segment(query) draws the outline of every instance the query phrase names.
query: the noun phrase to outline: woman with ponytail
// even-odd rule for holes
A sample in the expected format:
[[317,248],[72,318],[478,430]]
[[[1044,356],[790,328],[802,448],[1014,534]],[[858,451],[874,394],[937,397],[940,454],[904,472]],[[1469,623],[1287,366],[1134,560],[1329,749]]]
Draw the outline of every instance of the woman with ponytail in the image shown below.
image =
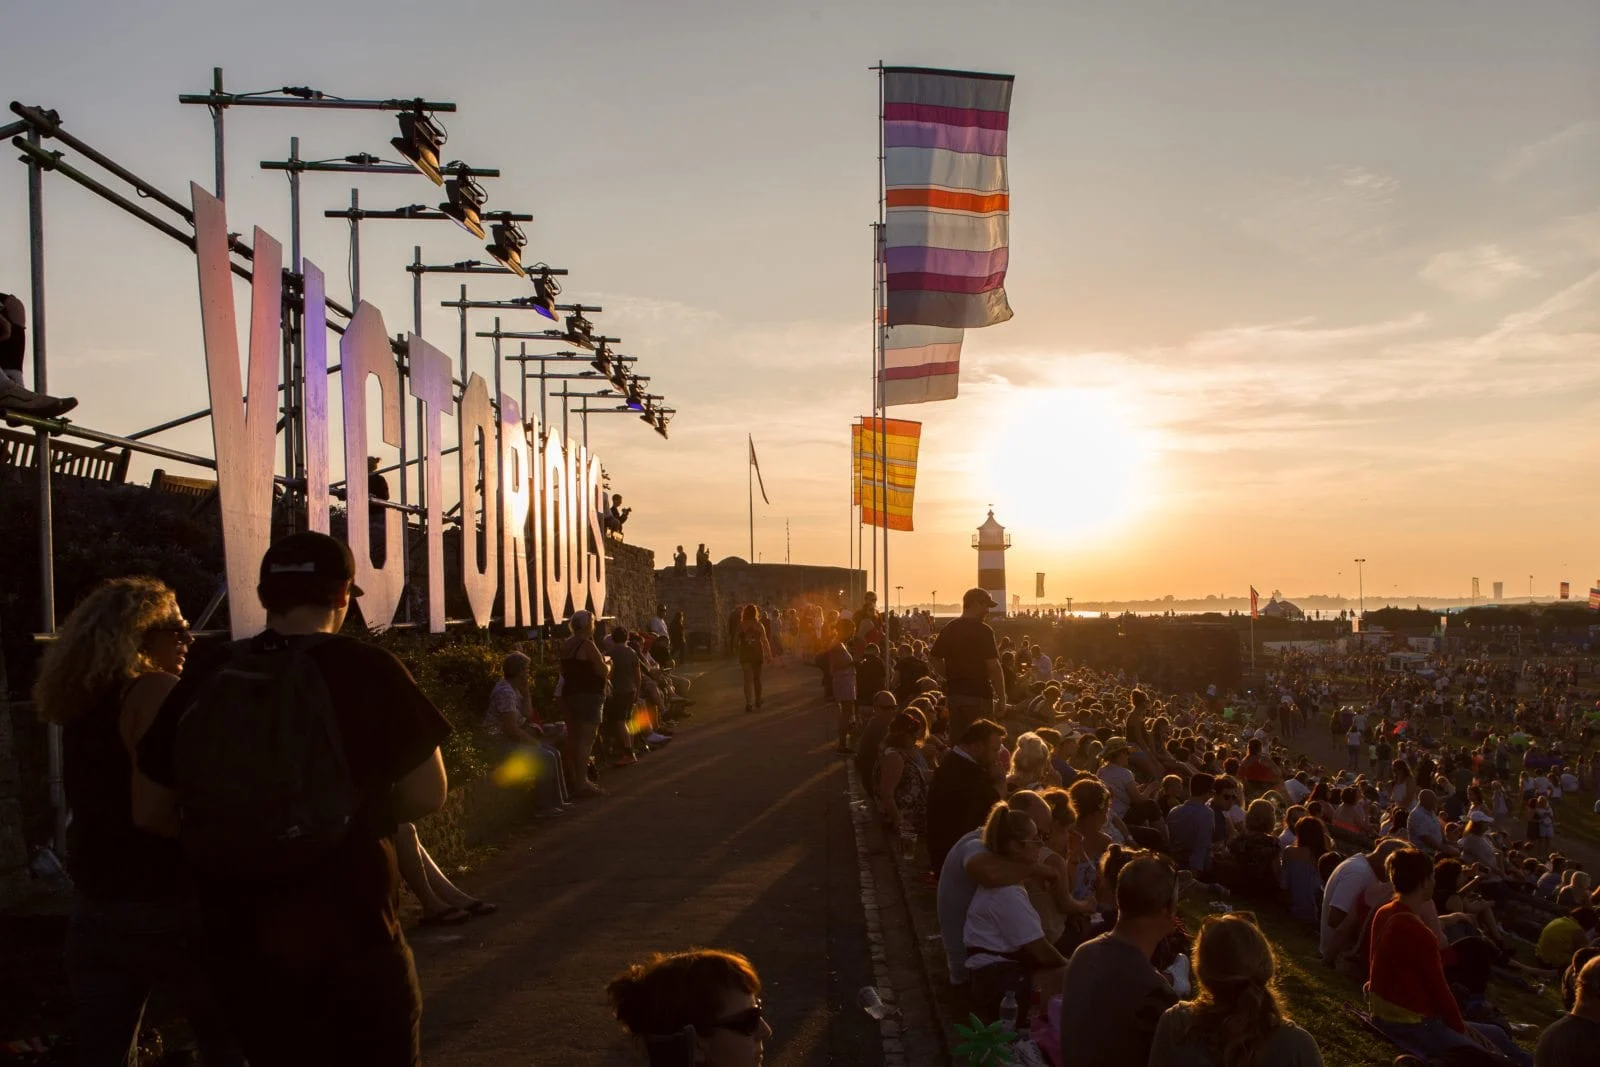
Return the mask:
[[1313,1037],[1282,1014],[1274,985],[1275,959],[1270,945],[1253,922],[1242,914],[1211,915],[1203,922],[1195,945],[1194,968],[1198,983],[1197,997],[1169,1008],[1158,1023],[1148,1067],[1322,1067],[1322,1057]]

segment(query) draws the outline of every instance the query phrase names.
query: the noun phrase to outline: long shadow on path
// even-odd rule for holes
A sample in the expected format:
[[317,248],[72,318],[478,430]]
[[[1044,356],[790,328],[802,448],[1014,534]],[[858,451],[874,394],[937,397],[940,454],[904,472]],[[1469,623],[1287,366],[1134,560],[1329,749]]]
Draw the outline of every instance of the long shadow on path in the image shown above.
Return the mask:
[[612,796],[580,806],[564,818],[520,831],[470,879],[472,891],[501,905],[498,915],[442,932],[420,931],[411,936],[424,991],[423,1052],[429,1065],[573,1065],[642,1063],[608,1011],[603,986],[629,963],[655,952],[710,945],[746,953],[761,972],[774,1036],[767,1044],[765,1063],[782,1067],[880,1063],[877,1026],[854,1006],[854,991],[872,979],[843,767],[829,740],[830,713],[816,703],[815,676],[798,666],[774,672],[764,711],[743,715],[738,675],[721,666],[698,683],[696,715],[668,748],[605,780]]

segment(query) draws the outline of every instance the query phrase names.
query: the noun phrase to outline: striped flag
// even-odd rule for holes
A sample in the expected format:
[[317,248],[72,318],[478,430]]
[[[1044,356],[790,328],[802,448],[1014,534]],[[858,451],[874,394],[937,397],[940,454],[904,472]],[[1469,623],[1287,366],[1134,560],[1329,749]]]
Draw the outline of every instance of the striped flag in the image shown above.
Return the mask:
[[990,326],[1013,317],[1003,286],[1008,263],[1009,223],[1007,140],[1013,76],[904,67],[883,68],[883,175],[886,199],[884,242],[888,326],[918,325],[959,329]]
[[1588,605],[1590,610],[1600,611],[1600,582],[1590,589]]
[[1559,582],[1559,599],[1565,601],[1570,599],[1570,583],[1566,581]]
[[945,327],[910,325],[887,328],[885,332],[885,354],[881,398],[884,406],[891,406],[954,399],[958,392],[959,359],[964,331]]
[[1250,594],[1250,607],[1252,620],[1259,617],[1258,606],[1259,594],[1252,585],[1249,590]]
[[853,484],[852,501],[861,507],[861,524],[908,532],[913,530],[912,515],[921,424],[913,421],[871,418],[864,418],[852,425]]

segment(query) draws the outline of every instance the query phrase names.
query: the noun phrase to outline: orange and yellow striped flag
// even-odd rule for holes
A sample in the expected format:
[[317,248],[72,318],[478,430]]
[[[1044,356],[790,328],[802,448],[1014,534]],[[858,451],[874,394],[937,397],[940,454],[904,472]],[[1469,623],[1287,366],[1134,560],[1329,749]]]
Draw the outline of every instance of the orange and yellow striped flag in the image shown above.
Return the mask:
[[921,424],[913,421],[864,417],[852,425],[852,502],[861,507],[861,524],[908,532],[913,530],[912,514]]

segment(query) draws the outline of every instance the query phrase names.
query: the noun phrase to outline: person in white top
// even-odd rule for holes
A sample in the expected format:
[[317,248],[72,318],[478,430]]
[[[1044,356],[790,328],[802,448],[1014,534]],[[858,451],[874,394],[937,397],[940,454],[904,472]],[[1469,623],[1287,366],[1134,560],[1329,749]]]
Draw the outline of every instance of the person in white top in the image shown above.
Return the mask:
[[[1066,959],[1045,936],[1041,918],[1029,899],[1026,885],[979,886],[970,903],[963,932],[972,1007],[984,1021],[997,1019],[1001,1000],[1008,991],[1014,993],[1020,1006],[1031,1004],[1035,989],[1046,997],[1060,991]],[[997,804],[985,824],[983,838],[986,850],[1020,865],[1035,860],[1044,840],[1032,816]]]
[[1048,654],[1040,649],[1033,665],[1033,680],[1040,682],[1048,682],[1054,680],[1053,662]]
[[649,630],[660,638],[670,640],[668,625],[666,618],[666,604],[657,604],[655,614],[650,620],[648,626]]
[[1419,792],[1417,806],[1412,809],[1407,819],[1407,835],[1414,847],[1434,856],[1456,855],[1457,850],[1445,842],[1442,824],[1436,814],[1440,802],[1437,795],[1432,789],[1424,789]]

